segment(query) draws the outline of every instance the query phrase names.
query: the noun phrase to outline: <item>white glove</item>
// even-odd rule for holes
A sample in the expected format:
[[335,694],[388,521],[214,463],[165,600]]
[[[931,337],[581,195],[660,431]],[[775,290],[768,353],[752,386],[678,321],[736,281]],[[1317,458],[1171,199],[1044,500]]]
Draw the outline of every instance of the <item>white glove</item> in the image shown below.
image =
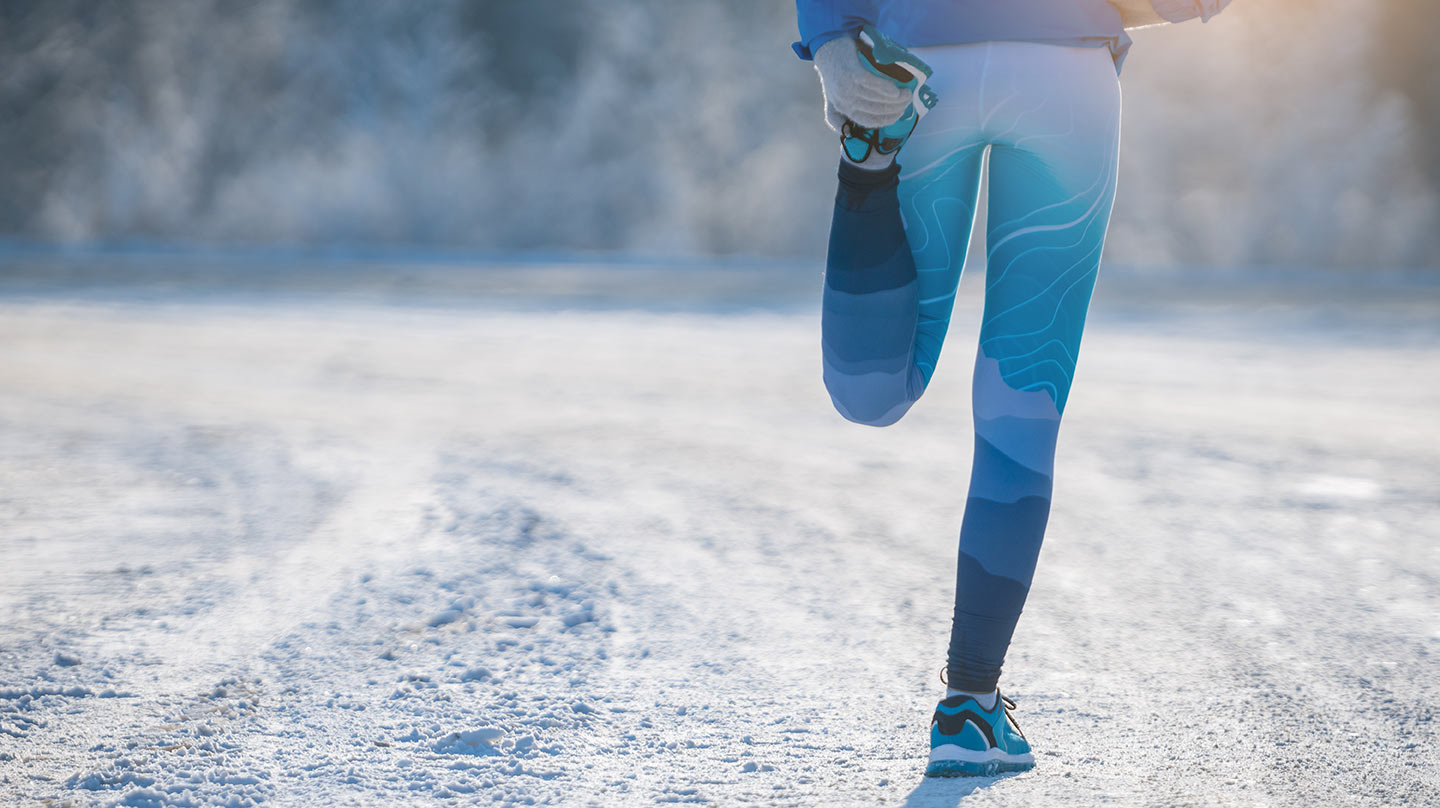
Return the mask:
[[848,37],[838,37],[827,42],[816,51],[813,58],[822,83],[827,124],[838,132],[846,118],[864,127],[881,127],[896,122],[911,102],[912,94],[888,79],[876,75],[861,64],[855,39]]

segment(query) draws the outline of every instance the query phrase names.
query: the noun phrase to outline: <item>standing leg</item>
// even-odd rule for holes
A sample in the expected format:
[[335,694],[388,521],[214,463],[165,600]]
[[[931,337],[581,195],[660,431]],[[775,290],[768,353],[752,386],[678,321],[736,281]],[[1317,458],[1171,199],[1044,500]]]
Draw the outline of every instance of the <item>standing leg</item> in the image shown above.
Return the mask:
[[985,694],[995,689],[1002,664],[1032,580],[1049,513],[1056,438],[1071,384],[1114,194],[1119,123],[1119,90],[1112,63],[1096,50],[995,42],[994,74],[1014,91],[989,114],[991,145],[986,294],[973,392],[976,441],[971,481],[960,540],[956,602],[947,668],[951,688]]

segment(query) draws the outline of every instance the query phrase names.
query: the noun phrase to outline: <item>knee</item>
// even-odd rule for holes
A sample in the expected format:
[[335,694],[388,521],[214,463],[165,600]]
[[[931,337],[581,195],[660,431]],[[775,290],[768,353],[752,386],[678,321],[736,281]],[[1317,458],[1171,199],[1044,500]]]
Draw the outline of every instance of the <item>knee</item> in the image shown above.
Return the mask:
[[840,415],[852,423],[879,428],[889,426],[899,421],[908,409],[908,405],[879,413],[852,410],[848,408],[839,400],[832,397],[832,402]]
[[827,366],[824,376],[825,385],[837,412],[848,421],[866,426],[883,427],[896,423],[905,415],[918,397],[911,397],[906,385],[882,374],[866,374],[862,376],[848,376],[834,371]]

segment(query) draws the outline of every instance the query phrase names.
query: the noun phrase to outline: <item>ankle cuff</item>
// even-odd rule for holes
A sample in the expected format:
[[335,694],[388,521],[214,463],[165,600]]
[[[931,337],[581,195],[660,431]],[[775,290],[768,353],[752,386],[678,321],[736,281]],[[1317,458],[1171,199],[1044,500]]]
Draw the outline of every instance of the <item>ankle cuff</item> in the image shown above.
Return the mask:
[[859,190],[870,190],[896,181],[900,168],[898,162],[892,161],[888,167],[879,170],[863,168],[842,157],[837,174],[841,183]]
[[898,163],[882,170],[867,170],[849,163],[842,158],[838,171],[839,181],[836,194],[836,203],[841,209],[861,213],[871,213],[898,208]]

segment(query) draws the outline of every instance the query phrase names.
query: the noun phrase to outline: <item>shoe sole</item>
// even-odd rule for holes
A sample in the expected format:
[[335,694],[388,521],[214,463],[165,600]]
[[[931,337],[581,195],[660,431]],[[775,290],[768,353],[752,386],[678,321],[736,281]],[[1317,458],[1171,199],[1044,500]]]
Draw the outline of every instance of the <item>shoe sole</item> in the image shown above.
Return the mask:
[[996,748],[982,753],[951,746],[938,748],[931,753],[939,752],[945,757],[938,760],[933,759],[929,761],[925,773],[926,777],[965,777],[970,776],[981,777],[994,776],[1004,773],[1026,771],[1034,767],[1034,761],[1031,755],[1007,755]]
[[[933,73],[929,65],[906,50],[892,43],[867,24],[860,33],[859,38],[870,50],[876,63],[870,63],[871,69],[882,70],[881,66],[897,68],[903,72],[909,74],[913,82],[911,106],[918,118],[923,118],[928,111],[936,105],[939,97],[928,87],[927,82]],[[887,76],[893,80],[898,80],[893,76]]]
[[933,69],[924,61],[907,50],[891,42],[871,26],[864,26],[858,36],[870,50],[880,64],[900,66],[923,84],[933,75]]
[[948,778],[963,777],[991,777],[1007,773],[1026,771],[1033,768],[1034,763],[1004,763],[997,761],[982,763],[969,763],[957,761],[937,761],[928,765],[925,773],[926,777]]

